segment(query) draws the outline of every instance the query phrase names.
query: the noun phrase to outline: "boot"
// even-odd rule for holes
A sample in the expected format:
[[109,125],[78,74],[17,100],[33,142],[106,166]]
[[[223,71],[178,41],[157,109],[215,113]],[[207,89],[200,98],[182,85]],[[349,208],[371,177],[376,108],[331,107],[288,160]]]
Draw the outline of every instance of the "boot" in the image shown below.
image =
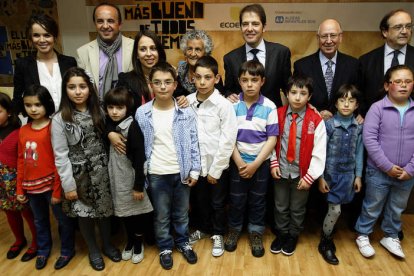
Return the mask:
[[336,249],[332,239],[332,236],[326,236],[326,235],[322,233],[320,242],[318,248],[319,253],[323,256],[324,260],[330,264],[334,265],[338,265],[339,261],[335,255],[335,249]]

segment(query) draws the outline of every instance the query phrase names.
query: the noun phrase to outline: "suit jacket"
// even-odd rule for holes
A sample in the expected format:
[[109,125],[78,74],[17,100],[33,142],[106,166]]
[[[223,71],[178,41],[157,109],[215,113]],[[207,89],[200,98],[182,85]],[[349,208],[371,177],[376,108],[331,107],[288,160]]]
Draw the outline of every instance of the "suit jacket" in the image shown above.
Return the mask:
[[[280,44],[265,41],[266,52],[265,73],[265,83],[262,88],[261,93],[272,101],[278,106],[282,106],[280,95],[280,90],[286,91],[287,84],[288,80],[291,75],[291,65],[290,60],[291,54],[289,48]],[[244,45],[231,51],[224,56],[225,82],[225,91],[227,96],[233,93],[239,94],[242,91],[238,81],[238,77],[239,69],[246,60],[246,49]]]
[[[319,57],[319,50],[313,54],[300,59],[294,63],[294,75],[303,75],[312,78],[313,82],[313,93],[309,102],[320,111],[325,110],[330,110],[333,104],[329,98],[328,100],[328,95],[324,75]],[[343,84],[351,84],[358,85],[358,60],[351,56],[338,52],[337,53],[337,58],[335,68],[335,73],[332,85],[331,93],[335,93]]]
[[[23,58],[17,59],[15,64],[14,77],[13,83],[14,83],[13,99],[13,103],[15,107],[17,112],[23,111],[23,102],[22,98],[25,90],[27,90],[30,85],[36,84],[40,84],[38,69],[36,59],[36,55],[34,54]],[[75,58],[57,53],[57,57],[60,71],[62,78],[67,70],[72,67],[76,67],[77,65]]]
[[[99,81],[99,47],[96,39],[77,49],[78,59],[77,57],[78,66],[90,72],[93,76],[96,87],[98,87]],[[132,56],[134,41],[128,37],[122,36],[122,72],[128,72],[133,70]]]
[[[364,96],[365,104],[363,111],[365,115],[371,105],[375,102],[382,98],[384,95],[382,91],[384,80],[384,50],[385,46],[383,45],[363,55],[359,59],[359,86]],[[407,45],[407,48],[405,60],[405,65],[409,66],[414,71],[414,47],[410,45]]]

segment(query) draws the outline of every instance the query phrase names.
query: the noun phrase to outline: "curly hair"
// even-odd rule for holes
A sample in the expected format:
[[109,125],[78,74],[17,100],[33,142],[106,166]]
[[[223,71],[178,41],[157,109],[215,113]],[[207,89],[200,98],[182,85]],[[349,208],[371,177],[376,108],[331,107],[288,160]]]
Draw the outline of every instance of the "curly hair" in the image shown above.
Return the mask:
[[189,30],[181,37],[180,42],[180,47],[181,51],[185,54],[187,49],[187,44],[189,40],[194,40],[198,39],[203,41],[204,47],[204,48],[206,55],[210,55],[211,54],[214,47],[213,42],[211,38],[205,31],[201,30]]

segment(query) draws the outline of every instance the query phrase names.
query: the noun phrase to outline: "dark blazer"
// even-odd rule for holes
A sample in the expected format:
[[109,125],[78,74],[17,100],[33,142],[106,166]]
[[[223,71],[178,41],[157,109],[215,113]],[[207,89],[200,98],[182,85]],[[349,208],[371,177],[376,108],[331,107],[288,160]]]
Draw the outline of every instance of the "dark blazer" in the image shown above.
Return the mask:
[[[24,92],[31,85],[36,84],[40,84],[39,75],[35,55],[31,55],[23,58],[17,59],[15,64],[14,77],[14,83],[13,102],[14,106],[18,112],[21,112],[23,108],[23,104],[22,99]],[[77,65],[76,59],[70,56],[63,55],[58,53],[57,55],[60,71],[63,79],[64,74],[69,68],[78,66]]]
[[[325,110],[330,110],[333,103],[329,100],[323,71],[322,68],[319,57],[319,49],[317,52],[298,60],[294,64],[294,75],[303,75],[312,78],[313,82],[313,94],[309,102],[320,111]],[[333,80],[331,93],[335,93],[343,84],[351,84],[358,85],[358,60],[351,56],[341,53],[338,50],[334,78]]]
[[[265,76],[266,79],[261,91],[262,94],[274,102],[278,106],[282,106],[280,95],[280,90],[286,91],[287,84],[288,80],[291,75],[291,65],[290,60],[291,54],[289,48],[280,44],[265,41],[266,53]],[[244,45],[228,53],[224,56],[225,82],[225,92],[227,96],[233,93],[239,94],[242,91],[238,81],[238,73],[242,63],[246,61],[246,49]]]
[[[363,111],[365,115],[371,105],[378,100],[383,97],[382,91],[384,78],[384,50],[385,46],[384,45],[363,55],[359,59],[359,86],[364,96],[365,104]],[[407,48],[405,61],[405,65],[409,66],[414,71],[414,47],[407,44]]]

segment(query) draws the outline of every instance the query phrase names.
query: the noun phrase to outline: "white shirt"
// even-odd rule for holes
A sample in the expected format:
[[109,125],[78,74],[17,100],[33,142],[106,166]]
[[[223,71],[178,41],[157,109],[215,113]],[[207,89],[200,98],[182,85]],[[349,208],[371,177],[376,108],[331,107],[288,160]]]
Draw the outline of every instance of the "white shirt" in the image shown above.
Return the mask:
[[[395,50],[392,48],[386,43],[385,42],[384,53],[384,76],[386,72],[390,67],[391,67],[391,65]],[[400,65],[402,65],[405,63],[405,59],[407,47],[407,45],[406,45],[400,49],[399,50],[400,52],[398,56],[398,60]]]
[[57,62],[53,64],[53,71],[52,76],[49,72],[45,63],[43,62],[37,61],[37,65],[39,76],[39,80],[41,85],[47,88],[54,102],[55,106],[55,111],[57,111],[59,107],[61,99],[61,89],[62,79],[60,71],[59,65]]
[[237,121],[234,109],[231,103],[221,95],[217,89],[197,108],[198,102],[196,97],[198,92],[187,95],[190,107],[194,110],[197,115],[197,119],[198,135],[201,159],[201,176],[205,176],[209,175],[216,179],[220,178],[222,173],[229,165],[229,161],[235,145],[237,134]]
[[[266,56],[266,49],[265,44],[263,38],[262,40],[258,46],[254,49],[258,49],[259,51],[256,55],[260,62],[265,68]],[[246,60],[248,61],[253,59],[254,57],[254,55],[249,51],[253,48],[246,43]]]

